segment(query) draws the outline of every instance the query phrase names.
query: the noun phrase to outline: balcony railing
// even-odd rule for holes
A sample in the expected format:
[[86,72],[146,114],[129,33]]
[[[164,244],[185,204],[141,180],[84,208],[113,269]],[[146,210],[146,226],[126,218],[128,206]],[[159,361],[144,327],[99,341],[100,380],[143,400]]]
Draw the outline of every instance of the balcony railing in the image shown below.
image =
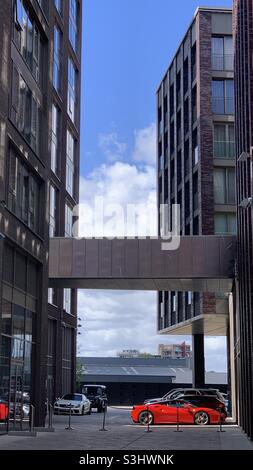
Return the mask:
[[234,67],[234,58],[233,54],[212,54],[212,70],[223,71],[233,71]]
[[214,114],[234,114],[234,98],[228,98],[220,97],[222,98],[216,97],[212,97],[212,110]]
[[231,141],[214,141],[214,157],[217,158],[235,158],[235,142]]

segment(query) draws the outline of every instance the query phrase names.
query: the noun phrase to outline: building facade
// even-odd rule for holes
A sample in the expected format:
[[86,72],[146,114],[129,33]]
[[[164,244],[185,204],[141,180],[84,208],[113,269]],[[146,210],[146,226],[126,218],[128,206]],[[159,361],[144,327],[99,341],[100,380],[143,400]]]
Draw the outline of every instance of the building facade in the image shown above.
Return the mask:
[[[180,204],[180,235],[227,235],[236,233],[234,109],[233,53],[232,24],[232,11],[228,9],[198,8],[190,26],[159,86],[157,93],[157,175],[158,203],[167,205],[169,231],[172,226],[172,204]],[[193,356],[193,382],[195,386],[204,386],[204,335],[226,335],[228,326],[228,299],[211,293],[201,294],[197,292],[160,292],[158,299],[158,331],[164,334],[192,334]],[[161,228],[162,219],[158,223]]]
[[238,212],[237,216],[238,228],[237,276],[235,283],[235,317],[234,322],[235,336],[234,347],[237,378],[238,413],[240,425],[253,441],[253,404],[252,400],[253,394],[253,234],[252,230],[253,218],[253,137],[253,74],[252,61],[253,39],[253,0],[234,0],[234,22],[235,54],[235,95],[236,119],[235,123],[236,139],[237,199]]
[[72,236],[73,208],[78,203],[79,183],[80,73],[82,1],[78,0],[9,0],[0,3],[0,22],[2,33],[0,39],[1,60],[0,69],[0,142],[0,289],[0,397],[10,403],[26,394],[35,408],[35,424],[43,424],[46,398],[50,402],[57,396],[74,388],[77,296],[74,290],[48,289],[48,256],[49,236]]
[[182,344],[159,344],[158,349],[158,355],[162,358],[182,359],[186,358],[190,358],[192,354],[191,351],[191,346],[187,344],[184,342],[180,343]]
[[[110,405],[133,405],[138,403],[142,403],[144,399],[157,397],[165,395],[170,390],[178,387],[183,388],[190,388],[192,383],[192,371],[188,363],[187,359],[179,359],[152,357],[148,358],[90,357],[79,357],[78,360],[81,365],[80,384],[80,392],[83,385],[89,384],[106,385],[108,398]],[[206,387],[213,387],[218,388],[224,392],[227,392],[227,377],[225,373],[219,373],[212,371],[205,373],[206,383]]]

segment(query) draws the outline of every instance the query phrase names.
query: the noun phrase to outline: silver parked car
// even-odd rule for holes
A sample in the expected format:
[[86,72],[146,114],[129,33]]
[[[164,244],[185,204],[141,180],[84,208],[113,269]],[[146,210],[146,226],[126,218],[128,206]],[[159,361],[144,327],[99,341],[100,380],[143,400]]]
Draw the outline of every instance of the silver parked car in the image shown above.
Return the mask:
[[62,398],[58,399],[57,400],[54,404],[54,414],[69,414],[69,413],[71,409],[71,414],[75,414],[79,415],[90,414],[91,410],[91,404],[90,400],[88,400],[84,394],[81,394],[76,393],[72,394],[65,394]]

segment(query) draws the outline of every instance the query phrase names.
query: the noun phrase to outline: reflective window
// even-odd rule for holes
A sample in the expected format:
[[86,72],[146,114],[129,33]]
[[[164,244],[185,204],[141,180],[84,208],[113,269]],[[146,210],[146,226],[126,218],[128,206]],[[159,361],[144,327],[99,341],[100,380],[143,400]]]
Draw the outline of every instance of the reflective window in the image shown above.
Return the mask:
[[75,150],[75,141],[71,131],[67,130],[67,140],[66,153],[67,151],[66,158],[66,188],[69,194],[73,197],[74,193],[73,188],[74,190],[74,170]]
[[67,313],[71,314],[71,289],[64,289],[64,296],[63,307],[66,312]]
[[214,170],[214,196],[216,204],[235,204],[236,200],[235,187],[235,169],[231,168],[218,168]]
[[50,187],[49,204],[49,237],[53,237],[57,235],[57,212],[58,194],[56,188],[51,183]]
[[40,80],[40,67],[41,57],[42,43],[39,31],[34,21],[30,17],[28,11],[24,6],[22,0],[16,0],[16,3],[14,13],[14,40],[16,45],[22,56],[37,82],[41,81]]
[[62,6],[62,0],[54,0],[55,7],[60,15],[62,15],[63,11]]
[[71,207],[67,204],[65,204],[65,237],[72,237],[73,215],[73,211]]
[[23,162],[17,156],[12,148],[10,150],[9,179],[8,206],[10,210],[33,230],[38,232],[39,228],[39,202],[40,186],[38,180]]
[[220,214],[215,214],[215,233],[218,234],[236,234],[236,216],[235,214],[227,213],[218,213]]
[[235,158],[235,141],[234,128],[234,124],[216,123],[214,125],[214,158]]
[[232,36],[227,36],[223,37],[212,37],[212,70],[225,70],[232,71],[234,67],[233,61],[234,61],[233,45],[233,41]]
[[62,34],[58,26],[54,26],[54,51],[53,72],[53,85],[56,91],[59,93],[61,92],[61,86],[62,64]]
[[70,0],[69,3],[69,39],[74,51],[76,52],[77,51],[78,37],[78,29],[77,25],[78,11],[78,5],[77,0]]
[[39,149],[39,130],[40,106],[38,101],[15,66],[13,66],[12,75],[12,84],[11,107],[11,118],[15,126],[16,126],[33,150],[38,153]]
[[63,394],[69,393],[72,387],[71,388],[72,376],[72,369],[73,347],[73,331],[71,328],[63,327],[62,344],[62,356],[63,360],[62,365],[62,390]]
[[218,114],[234,114],[234,80],[212,80],[212,109],[213,113]]
[[72,60],[70,58],[68,61],[68,114],[71,119],[73,123],[75,123],[76,117],[76,71]]
[[61,113],[59,108],[54,104],[52,106],[52,117],[51,138],[51,167],[52,171],[56,174],[58,174],[59,170],[60,156],[60,146],[61,124]]

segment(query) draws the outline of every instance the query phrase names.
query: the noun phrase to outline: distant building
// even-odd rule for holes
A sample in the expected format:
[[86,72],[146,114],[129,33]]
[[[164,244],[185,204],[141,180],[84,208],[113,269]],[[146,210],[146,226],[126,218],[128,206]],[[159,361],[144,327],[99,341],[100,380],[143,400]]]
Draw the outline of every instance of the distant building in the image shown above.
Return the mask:
[[[167,358],[161,359],[156,356],[148,358],[131,358],[109,357],[79,357],[78,362],[82,365],[82,370],[80,376],[80,380],[77,387],[79,391],[83,384],[102,384],[107,386],[109,401],[109,405],[130,405],[138,403],[142,403],[145,398],[157,397],[162,396],[171,389],[178,387],[184,387],[188,388],[192,386],[192,371],[188,364],[187,358],[183,359],[177,359]],[[227,390],[227,376],[225,372],[212,372],[205,372],[205,382],[207,387],[210,386],[218,388],[225,393]]]
[[183,358],[191,357],[192,353],[191,350],[191,346],[184,342],[180,344],[159,344],[158,349],[158,353],[161,358],[184,359]]
[[123,358],[138,358],[140,354],[140,351],[135,349],[125,349],[118,353],[117,354],[118,357]]

